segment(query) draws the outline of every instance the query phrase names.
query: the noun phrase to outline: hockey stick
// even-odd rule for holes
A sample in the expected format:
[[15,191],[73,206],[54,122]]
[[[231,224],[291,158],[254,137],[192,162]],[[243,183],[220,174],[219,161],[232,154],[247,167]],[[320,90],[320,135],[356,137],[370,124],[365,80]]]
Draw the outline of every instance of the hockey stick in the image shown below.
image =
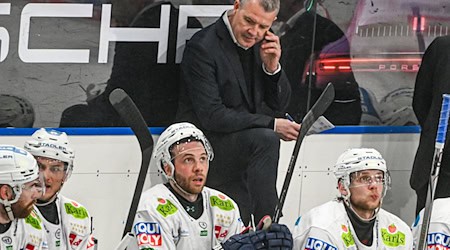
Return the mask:
[[444,94],[443,97],[440,116],[436,137],[435,144],[435,148],[431,170],[430,177],[428,185],[426,202],[424,211],[422,225],[420,231],[420,235],[418,247],[417,249],[423,250],[427,249],[427,237],[429,228],[435,193],[435,191],[438,179],[442,156],[443,149],[445,144],[447,130],[450,111],[450,94]]
[[126,124],[132,129],[139,143],[142,157],[141,161],[141,165],[133,197],[126,224],[124,229],[123,236],[127,235],[128,232],[131,232],[132,226],[143,187],[150,162],[154,144],[152,136],[145,121],[132,99],[121,89],[119,88],[112,91],[109,96],[109,100],[112,105]]
[[274,222],[278,223],[281,216],[282,209],[287,195],[287,193],[293,173],[295,165],[302,142],[306,135],[308,131],[312,126],[317,119],[323,114],[333,101],[335,96],[335,92],[332,83],[328,83],[325,89],[314,105],[311,109],[302,120],[301,125],[300,131],[297,138],[291,158],[288,167],[286,175],[279,199],[275,211],[273,218]]

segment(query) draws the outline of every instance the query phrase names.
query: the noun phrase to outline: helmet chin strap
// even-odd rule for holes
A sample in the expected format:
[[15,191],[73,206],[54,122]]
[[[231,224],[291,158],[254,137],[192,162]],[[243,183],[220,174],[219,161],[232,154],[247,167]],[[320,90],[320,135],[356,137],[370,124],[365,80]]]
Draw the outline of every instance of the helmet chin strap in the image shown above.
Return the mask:
[[377,215],[381,208],[382,204],[382,200],[381,198],[379,206],[374,210],[373,216],[367,219],[366,218],[362,218],[355,210],[352,205],[350,200],[351,194],[350,190],[346,185],[345,189],[347,190],[347,194],[345,195],[343,195],[343,200],[346,205],[358,218],[359,219],[364,222],[368,222],[374,219]]
[[178,189],[184,194],[189,196],[193,195],[197,195],[195,194],[190,193],[182,188],[177,182],[175,178],[175,169],[172,176],[167,176],[170,183],[171,180],[172,182],[177,188]]
[[9,219],[12,221],[15,220],[15,217],[12,210],[11,203],[7,200],[3,200],[4,207]]

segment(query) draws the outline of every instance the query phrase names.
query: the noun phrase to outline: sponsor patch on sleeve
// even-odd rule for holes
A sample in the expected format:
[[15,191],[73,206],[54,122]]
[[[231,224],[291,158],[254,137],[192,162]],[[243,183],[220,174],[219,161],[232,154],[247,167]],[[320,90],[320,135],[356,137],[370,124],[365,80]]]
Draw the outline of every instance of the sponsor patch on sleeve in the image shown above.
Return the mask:
[[160,226],[158,223],[154,222],[139,222],[134,225],[134,229],[138,243],[139,246],[162,246],[162,237],[161,233]]
[[308,237],[307,242],[306,240],[305,250],[325,250],[323,249],[330,250],[337,250],[337,247],[336,247],[330,243],[327,242],[322,240],[311,237]]
[[210,202],[212,207],[217,207],[222,210],[226,211],[230,211],[234,209],[234,206],[231,200],[226,198],[224,195],[220,194],[219,195],[210,197]]
[[394,223],[388,226],[388,228],[381,228],[381,232],[382,238],[384,244],[389,247],[393,247],[404,246],[406,241],[404,233],[398,230]]
[[163,217],[167,217],[168,216],[176,213],[178,209],[177,208],[170,200],[161,198],[157,198],[158,202],[159,203],[156,209]]

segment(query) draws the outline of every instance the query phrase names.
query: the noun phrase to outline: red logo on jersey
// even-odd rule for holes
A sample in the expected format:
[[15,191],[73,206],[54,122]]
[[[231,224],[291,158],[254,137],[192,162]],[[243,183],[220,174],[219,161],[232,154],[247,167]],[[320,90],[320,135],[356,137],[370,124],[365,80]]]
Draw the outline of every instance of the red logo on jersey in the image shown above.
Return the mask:
[[159,198],[157,199],[160,204],[166,204],[166,200],[162,198]]
[[71,202],[74,207],[79,207],[79,204],[74,201]]
[[228,232],[229,231],[225,229],[220,226],[216,225],[215,228],[215,232],[214,230],[215,235],[218,240],[222,240],[227,236]]
[[93,236],[91,235],[90,234],[89,240],[87,245],[87,249],[89,249],[94,246],[95,246],[95,241]]
[[344,225],[341,225],[341,227],[344,232],[348,232],[348,228]]
[[25,250],[34,250],[35,248],[35,246],[31,244],[27,244],[25,248]]
[[392,225],[389,225],[388,229],[390,233],[394,233],[397,229],[395,225],[394,224],[390,224]]
[[224,195],[220,194],[219,193],[218,197],[223,200],[227,199],[226,198]]
[[73,233],[70,233],[69,236],[69,241],[71,246],[79,246],[79,245],[82,241],[82,239],[77,235]]

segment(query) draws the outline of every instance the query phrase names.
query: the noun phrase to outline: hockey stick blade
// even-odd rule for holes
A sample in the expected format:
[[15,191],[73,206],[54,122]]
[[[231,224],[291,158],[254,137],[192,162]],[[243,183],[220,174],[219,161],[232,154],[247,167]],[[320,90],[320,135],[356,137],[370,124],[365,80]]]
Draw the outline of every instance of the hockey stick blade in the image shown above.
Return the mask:
[[154,144],[152,136],[146,123],[132,99],[128,96],[124,90],[117,88],[110,93],[109,100],[112,105],[126,124],[132,129],[139,143],[141,151],[141,165],[135,189],[123,234],[124,237],[129,232],[131,232],[132,226],[143,187],[150,162]]
[[438,179],[442,156],[443,149],[445,144],[447,130],[450,113],[450,95],[444,93],[443,97],[440,116],[436,137],[435,144],[435,148],[428,187],[426,200],[424,212],[423,217],[422,225],[420,229],[420,236],[417,250],[423,250],[428,249],[427,238],[431,217],[436,187]]
[[274,222],[278,223],[281,216],[282,209],[287,195],[287,193],[293,173],[296,162],[300,148],[301,144],[307,133],[316,120],[324,113],[334,100],[335,95],[335,91],[332,83],[328,83],[325,89],[314,105],[311,109],[302,120],[300,131],[297,138],[291,158],[289,164],[284,182],[277,205],[275,209],[273,220]]

